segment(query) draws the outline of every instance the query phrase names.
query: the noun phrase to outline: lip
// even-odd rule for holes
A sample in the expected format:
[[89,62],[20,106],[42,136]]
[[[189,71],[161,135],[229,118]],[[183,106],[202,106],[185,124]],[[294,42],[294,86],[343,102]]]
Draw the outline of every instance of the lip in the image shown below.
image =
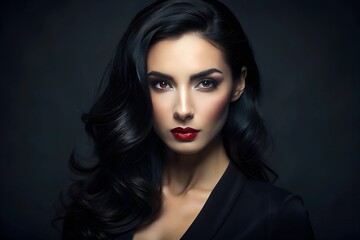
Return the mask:
[[176,139],[184,141],[188,141],[192,140],[197,136],[200,131],[189,127],[185,128],[178,127],[173,129],[172,128],[171,132],[174,136]]

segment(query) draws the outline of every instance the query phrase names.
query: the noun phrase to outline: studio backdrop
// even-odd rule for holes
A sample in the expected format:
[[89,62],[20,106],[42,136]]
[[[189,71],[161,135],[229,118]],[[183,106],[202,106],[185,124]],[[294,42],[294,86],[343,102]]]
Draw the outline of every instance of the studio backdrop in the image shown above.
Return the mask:
[[[260,71],[262,84],[262,96],[260,109],[272,137],[273,145],[268,161],[279,176],[277,185],[302,196],[306,207],[309,211],[312,224],[317,239],[360,239],[359,148],[359,116],[360,36],[359,31],[360,9],[357,1],[348,0],[290,1],[244,0],[236,1],[224,0],[241,22],[253,48]],[[22,1],[1,1],[0,18],[0,68],[1,72],[0,91],[1,116],[0,173],[0,239],[60,239],[60,233],[50,225],[55,213],[53,206],[60,191],[68,189],[72,176],[67,165],[71,150],[76,148],[81,152],[88,152],[93,145],[86,135],[80,119],[82,112],[86,112],[94,101],[101,78],[122,34],[134,15],[151,1],[95,1]]]

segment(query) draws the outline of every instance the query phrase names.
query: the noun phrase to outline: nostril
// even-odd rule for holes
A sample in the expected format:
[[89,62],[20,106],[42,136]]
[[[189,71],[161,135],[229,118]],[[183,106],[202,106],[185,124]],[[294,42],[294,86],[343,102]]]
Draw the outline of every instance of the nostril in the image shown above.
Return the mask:
[[174,118],[178,120],[183,121],[189,120],[193,118],[193,114],[191,113],[181,114],[177,112],[174,113]]

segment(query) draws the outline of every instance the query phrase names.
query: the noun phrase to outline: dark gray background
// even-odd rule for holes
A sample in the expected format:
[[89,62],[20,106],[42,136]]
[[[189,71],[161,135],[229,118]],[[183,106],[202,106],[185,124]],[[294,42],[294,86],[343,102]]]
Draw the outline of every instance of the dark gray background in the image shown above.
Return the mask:
[[[359,88],[360,62],[359,7],[356,1],[305,1],[229,0],[225,2],[239,18],[253,46],[262,77],[263,87],[262,112],[275,143],[269,162],[281,177],[276,184],[302,196],[309,211],[314,230],[318,239],[360,239],[359,148]],[[93,102],[98,83],[120,37],[134,14],[151,1],[81,1],[1,1],[0,56],[0,108],[1,141],[0,146],[0,237],[15,239],[57,239],[60,235],[49,225],[54,213],[53,205],[60,190],[64,190],[70,182],[70,175],[67,165],[69,154],[74,147],[85,148],[91,144],[86,138],[80,116]]]

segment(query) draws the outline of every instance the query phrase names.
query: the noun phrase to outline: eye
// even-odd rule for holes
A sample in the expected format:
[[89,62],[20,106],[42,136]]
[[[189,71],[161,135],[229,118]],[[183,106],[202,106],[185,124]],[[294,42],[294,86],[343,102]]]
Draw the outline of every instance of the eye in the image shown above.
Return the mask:
[[217,87],[218,83],[216,80],[212,79],[204,79],[200,81],[195,87],[196,89],[205,90],[209,90],[213,89]]
[[152,87],[158,90],[165,90],[172,89],[172,87],[168,82],[163,80],[158,80],[160,81],[154,81],[151,83]]

